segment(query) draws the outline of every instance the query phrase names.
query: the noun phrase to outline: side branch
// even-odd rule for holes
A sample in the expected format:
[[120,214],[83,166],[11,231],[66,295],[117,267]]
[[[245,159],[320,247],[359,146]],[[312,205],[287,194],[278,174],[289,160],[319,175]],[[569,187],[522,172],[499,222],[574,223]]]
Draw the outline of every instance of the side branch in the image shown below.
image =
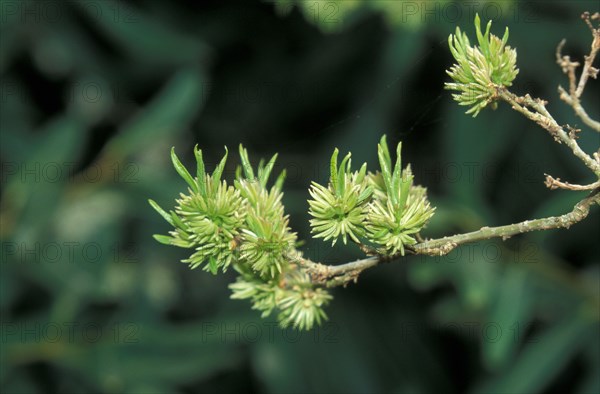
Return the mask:
[[578,158],[600,179],[600,162],[593,158],[580,148],[576,140],[576,136],[574,132],[568,132],[561,126],[556,121],[547,110],[545,106],[546,102],[540,99],[533,99],[530,95],[518,96],[504,88],[500,87],[497,91],[498,97],[510,104],[514,109],[539,125],[550,133],[558,143],[563,143],[571,149],[574,155]]
[[423,242],[414,246],[415,251],[420,254],[437,255],[443,255],[448,253],[457,246],[461,244],[499,237],[505,240],[514,235],[535,231],[563,228],[568,228],[584,219],[588,216],[590,207],[594,204],[600,204],[600,189],[596,189],[586,198],[578,203],[571,212],[558,216],[552,216],[547,218],[528,220],[519,223],[496,227],[484,227],[477,231]]
[[569,83],[569,87],[568,91],[560,86],[558,89],[561,99],[574,109],[576,115],[580,117],[584,123],[594,130],[600,132],[600,123],[589,116],[581,104],[580,99],[590,76],[596,80],[599,70],[592,65],[600,48],[600,28],[595,28],[590,20],[600,20],[600,14],[596,13],[590,16],[589,12],[582,13],[582,18],[592,32],[593,38],[589,55],[585,56],[585,60],[582,72],[578,83],[576,76],[576,69],[580,66],[580,62],[572,61],[569,56],[563,56],[561,51],[567,41],[563,39],[558,46],[556,52],[556,61],[563,71],[568,77]]
[[557,189],[562,189],[579,191],[586,190],[593,190],[600,187],[600,180],[590,184],[584,185],[572,184],[568,182],[564,182],[559,179],[561,178],[555,178],[545,173],[546,178],[545,185],[552,190]]
[[600,122],[596,121],[590,117],[582,106],[578,99],[573,99],[560,85],[558,89],[560,96],[560,98],[573,108],[577,116],[579,116],[585,124],[594,130],[600,133]]
[[[514,235],[535,231],[563,228],[568,228],[586,218],[592,205],[596,204],[600,205],[600,188],[594,190],[590,195],[576,204],[571,212],[562,215],[532,220],[528,220],[518,223],[496,227],[484,227],[477,231],[425,241],[412,246],[410,251],[415,254],[432,255],[446,255],[459,245],[494,238],[501,238],[505,240]],[[313,283],[331,287],[347,284],[352,281],[356,282],[361,272],[385,262],[397,260],[403,256],[398,255],[394,256],[374,256],[341,265],[333,266],[326,265],[296,256],[293,261],[303,268],[311,276]]]
[[590,16],[589,12],[582,13],[582,18],[591,30],[593,37],[590,54],[585,57],[585,62],[575,94],[580,99],[589,77],[597,78],[598,70],[592,66],[594,60],[600,48],[600,28],[594,28],[594,27],[589,19],[600,20],[600,15],[597,11],[594,15]]

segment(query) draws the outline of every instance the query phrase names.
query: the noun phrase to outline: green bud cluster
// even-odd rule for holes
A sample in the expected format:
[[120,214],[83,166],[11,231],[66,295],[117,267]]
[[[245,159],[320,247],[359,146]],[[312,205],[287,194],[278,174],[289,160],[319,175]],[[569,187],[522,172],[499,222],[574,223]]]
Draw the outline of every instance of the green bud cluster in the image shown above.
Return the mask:
[[227,152],[214,171],[212,175],[206,174],[201,150],[195,146],[194,151],[197,163],[197,175],[194,179],[177,157],[173,148],[171,152],[171,158],[176,171],[188,183],[188,194],[180,193],[180,198],[176,200],[175,210],[167,213],[153,201],[149,201],[153,208],[170,224],[174,227],[169,236],[155,235],[155,239],[162,243],[187,248],[194,248],[196,252],[183,262],[189,263],[191,268],[196,268],[204,264],[203,269],[216,274],[220,268],[224,273],[235,258],[233,244],[245,221],[246,211],[245,207],[246,203],[238,190],[228,185],[226,181],[221,179],[227,158]]
[[[201,267],[215,275],[232,267],[238,274],[236,281],[230,285],[233,299],[249,299],[254,309],[260,311],[264,318],[274,312],[281,326],[308,329],[328,318],[323,309],[333,297],[323,288],[327,283],[314,284],[302,264],[301,254],[297,249],[297,235],[289,228],[289,218],[282,203],[285,169],[277,178],[271,187],[267,186],[277,158],[277,153],[266,163],[261,160],[256,171],[252,168],[246,148],[239,146],[240,162],[232,185],[221,179],[227,161],[228,150],[211,175],[206,172],[201,149],[194,147],[194,153],[197,164],[195,178],[187,171],[172,148],[171,158],[176,171],[188,183],[187,194],[181,193],[173,210],[167,212],[150,199],[150,204],[173,228],[168,235],[154,235],[158,242],[194,250],[190,257],[184,260],[192,268]],[[381,171],[376,173],[367,172],[366,163],[357,171],[351,171],[351,154],[347,154],[338,166],[338,149],[334,151],[330,161],[330,178],[327,187],[313,182],[310,188],[309,212],[313,217],[310,222],[314,236],[335,243],[340,237],[346,244],[348,239],[364,246],[366,242],[382,256],[404,255],[406,247],[416,243],[415,236],[427,223],[434,211],[427,200],[425,189],[414,185],[410,167],[401,169],[401,143],[397,147],[397,157],[394,167],[384,135],[377,147]]]
[[233,292],[232,299],[251,299],[254,309],[261,311],[261,317],[269,316],[276,308],[279,312],[277,318],[282,328],[291,327],[309,330],[316,324],[320,323],[327,318],[323,308],[332,298],[328,292],[321,288],[317,288],[312,284],[308,275],[298,270],[291,270],[280,282],[272,281],[264,282],[250,274],[246,275],[242,274],[230,287]]
[[509,35],[509,31],[507,27],[502,39],[490,33],[491,21],[488,22],[485,33],[482,35],[480,18],[476,14],[475,25],[478,46],[472,46],[466,34],[457,27],[455,35],[450,35],[448,39],[450,50],[456,62],[447,72],[454,82],[444,84],[446,89],[458,91],[453,97],[460,105],[472,107],[465,112],[475,117],[483,109],[490,104],[495,109],[498,88],[511,86],[519,71],[516,67],[516,50],[506,45]]
[[337,239],[341,236],[345,245],[349,236],[355,242],[360,242],[358,238],[365,235],[364,221],[367,213],[367,205],[374,189],[366,181],[366,162],[358,172],[351,172],[350,152],[345,156],[338,169],[338,149],[336,148],[331,158],[330,165],[330,180],[327,188],[313,181],[309,192],[312,198],[309,202],[309,214],[315,218],[309,221],[316,238],[322,238],[326,240],[332,240],[332,246],[336,243]]
[[401,160],[401,144],[397,145],[395,164],[392,168],[392,162],[385,136],[383,136],[378,146],[378,157],[381,170],[376,173],[367,172],[366,163],[356,172],[351,171],[350,152],[342,161],[341,166],[337,166],[338,150],[336,149],[331,157],[330,178],[327,187],[313,182],[309,191],[312,198],[309,202],[309,212],[313,217],[310,222],[315,238],[331,240],[334,245],[340,236],[345,244],[348,238],[361,245],[374,245],[378,254],[387,256],[404,255],[405,247],[416,244],[415,236],[421,231],[433,215],[434,211],[426,197],[426,189],[413,184],[413,176],[409,165],[403,171]]
[[261,311],[264,318],[277,309],[278,319],[282,327],[292,326],[301,329],[310,329],[327,317],[323,308],[332,298],[325,290],[313,286],[308,275],[300,271],[297,265],[292,263],[300,254],[296,249],[297,237],[289,227],[289,217],[285,214],[282,202],[282,188],[285,176],[284,170],[269,189],[267,184],[275,163],[276,155],[266,164],[261,160],[255,173],[250,163],[246,149],[239,145],[240,163],[232,186],[221,178],[228,156],[227,152],[211,175],[206,173],[201,150],[195,147],[194,152],[197,164],[196,177],[192,176],[182,164],[172,149],[171,156],[176,171],[188,184],[187,194],[181,193],[174,209],[168,213],[150,199],[150,204],[174,229],[167,235],[154,235],[158,241],[165,244],[194,249],[193,255],[182,261],[194,268],[202,266],[204,270],[217,274],[220,270],[224,272],[231,266],[239,273],[237,281],[230,285],[233,299],[250,299],[254,309]]

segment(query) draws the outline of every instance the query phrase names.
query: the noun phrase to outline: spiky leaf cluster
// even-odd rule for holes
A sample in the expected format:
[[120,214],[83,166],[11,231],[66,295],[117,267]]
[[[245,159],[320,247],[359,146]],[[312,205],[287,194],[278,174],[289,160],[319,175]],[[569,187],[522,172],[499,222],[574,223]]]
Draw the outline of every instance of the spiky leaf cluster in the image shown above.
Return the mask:
[[307,275],[299,271],[298,267],[290,263],[298,253],[295,248],[297,237],[289,227],[289,217],[285,214],[282,202],[282,187],[285,176],[284,170],[269,189],[267,183],[275,164],[276,155],[266,164],[261,160],[255,173],[250,163],[246,149],[240,145],[239,150],[242,165],[237,169],[233,187],[220,179],[226,163],[227,153],[218,165],[212,175],[206,174],[201,150],[194,149],[197,162],[196,178],[192,177],[172,150],[171,155],[175,169],[188,184],[188,194],[181,194],[174,210],[167,213],[150,199],[150,203],[174,228],[168,236],[156,235],[157,240],[166,244],[196,249],[189,259],[182,260],[194,268],[206,263],[203,268],[216,274],[220,268],[224,271],[231,265],[240,275],[236,282],[230,285],[235,299],[251,299],[254,309],[261,311],[263,318],[277,309],[279,322],[283,327],[292,326],[301,329],[309,329],[326,318],[323,307],[332,297],[324,290],[315,288]]
[[346,156],[338,169],[337,164],[337,149],[332,153],[330,179],[327,188],[314,182],[309,191],[313,199],[309,201],[309,213],[315,218],[310,221],[315,238],[333,239],[333,244],[341,236],[346,243],[346,235],[362,246],[374,245],[378,254],[386,255],[405,254],[405,246],[410,246],[416,243],[415,237],[423,228],[435,212],[426,198],[426,189],[413,184],[413,176],[409,165],[402,171],[401,154],[401,144],[397,144],[397,159],[393,167],[385,136],[383,136],[378,146],[378,155],[381,171],[376,173],[366,173],[366,164],[357,172],[352,173],[350,169],[350,154]]
[[190,264],[190,268],[196,268],[205,263],[203,269],[216,274],[220,268],[225,272],[235,258],[234,240],[239,234],[246,215],[245,202],[239,191],[221,179],[227,157],[227,149],[225,155],[217,166],[212,175],[206,174],[201,150],[195,147],[194,152],[197,163],[196,178],[192,176],[179,160],[173,148],[171,152],[171,158],[176,171],[188,184],[188,194],[180,193],[180,198],[176,200],[175,210],[167,213],[150,199],[151,204],[164,219],[174,227],[169,236],[155,235],[155,239],[165,244],[188,248],[194,248],[195,252],[187,259],[182,261]]
[[384,254],[392,255],[399,254],[404,255],[406,245],[410,246],[416,244],[415,235],[420,232],[434,214],[434,210],[431,206],[426,196],[426,189],[422,187],[413,185],[414,176],[409,165],[402,170],[401,153],[401,143],[397,144],[395,164],[392,168],[392,162],[386,140],[384,135],[378,146],[378,156],[381,172],[370,176],[371,180],[375,186],[377,191],[374,198],[369,207],[369,213],[366,226],[369,240],[378,245],[383,249]]
[[[228,155],[227,151],[211,175],[206,173],[201,151],[196,146],[194,153],[197,163],[196,176],[192,177],[172,149],[171,156],[175,169],[188,185],[187,194],[180,194],[174,209],[167,213],[150,199],[150,204],[173,227],[168,236],[156,235],[155,239],[166,244],[195,249],[192,255],[184,261],[194,268],[201,266],[214,274],[231,266],[240,274],[236,282],[230,285],[233,299],[250,299],[254,308],[265,317],[276,311],[280,326],[310,329],[326,318],[323,308],[332,299],[326,290],[315,285],[303,268],[293,262],[302,261],[300,252],[296,250],[297,236],[289,227],[289,218],[282,203],[282,187],[286,171],[281,173],[271,187],[266,187],[278,155],[273,156],[267,163],[261,160],[256,171],[252,167],[246,149],[239,145],[240,162],[233,185],[221,179]],[[409,167],[402,169],[400,143],[397,147],[397,157],[394,167],[384,135],[377,148],[381,172],[367,173],[366,163],[357,171],[352,172],[350,154],[346,155],[338,166],[338,149],[334,151],[330,161],[330,178],[327,187],[313,182],[310,189],[310,213],[313,217],[310,222],[316,237],[334,243],[341,237],[346,244],[348,238],[383,255],[405,254],[405,247],[416,244],[415,236],[426,224],[434,212],[426,198],[426,189],[413,185],[413,176]]]
[[261,312],[261,317],[268,317],[277,307],[278,302],[282,297],[283,289],[279,287],[275,281],[264,281],[257,278],[250,274],[238,276],[235,283],[230,284],[229,287],[232,291],[231,299],[249,299],[252,303],[252,308]]
[[332,298],[328,292],[320,288],[314,288],[307,274],[299,271],[294,271],[286,279],[290,286],[290,290],[284,292],[282,297],[279,301],[279,307],[281,311],[278,318],[283,327],[293,326],[295,328],[304,329],[308,329],[312,328],[314,324],[319,324],[327,318],[323,308]]
[[[229,287],[233,290],[232,299],[250,299],[254,309],[261,311],[263,318],[278,310],[277,318],[282,327],[292,326],[301,329],[310,329],[316,324],[320,324],[326,317],[323,307],[328,303],[331,297],[325,290],[316,288],[311,282],[307,275],[299,271],[295,265],[289,263],[299,252],[295,250],[296,236],[288,227],[289,217],[285,214],[282,202],[282,187],[285,170],[278,178],[269,190],[266,186],[278,155],[274,155],[266,165],[261,161],[255,174],[248,158],[247,151],[240,145],[241,168],[237,171],[236,187],[247,202],[247,211],[241,237],[240,263],[235,266],[241,276]],[[289,300],[309,298],[301,310]]]
[[297,270],[292,270],[282,277],[279,282],[271,281],[267,283],[259,281],[251,276],[240,276],[235,283],[229,285],[233,292],[232,299],[250,299],[253,304],[252,308],[262,312],[262,317],[269,316],[275,309],[279,310],[277,318],[283,328],[290,327],[309,330],[328,318],[322,308],[331,301],[332,297],[325,289],[315,288],[307,274]]
[[488,105],[496,106],[497,87],[507,87],[511,86],[519,71],[516,67],[516,50],[506,45],[509,35],[509,31],[507,27],[502,39],[490,33],[491,19],[487,24],[485,33],[482,35],[480,17],[475,15],[475,29],[479,46],[472,46],[466,34],[457,27],[455,35],[449,35],[449,47],[456,62],[446,73],[454,80],[445,84],[445,89],[454,90],[458,92],[452,95],[459,105],[470,106],[466,113],[475,116]]
[[260,161],[256,177],[248,158],[247,152],[240,144],[240,155],[243,166],[237,172],[236,186],[248,203],[245,224],[241,237],[240,258],[256,272],[268,279],[276,278],[278,274],[282,273],[288,262],[287,254],[294,249],[297,237],[288,226],[289,216],[284,214],[281,189],[286,172],[282,172],[273,186],[268,190],[266,185],[278,154],[275,154],[265,167],[264,161]]
[[339,152],[336,147],[330,161],[330,178],[327,188],[313,181],[309,192],[312,198],[309,202],[309,214],[314,217],[309,221],[316,238],[322,238],[326,241],[331,239],[333,246],[341,236],[345,245],[349,236],[355,242],[360,243],[358,237],[364,236],[364,223],[367,213],[367,204],[373,191],[366,181],[366,162],[358,172],[351,172],[351,153],[346,154],[339,167],[337,161]]

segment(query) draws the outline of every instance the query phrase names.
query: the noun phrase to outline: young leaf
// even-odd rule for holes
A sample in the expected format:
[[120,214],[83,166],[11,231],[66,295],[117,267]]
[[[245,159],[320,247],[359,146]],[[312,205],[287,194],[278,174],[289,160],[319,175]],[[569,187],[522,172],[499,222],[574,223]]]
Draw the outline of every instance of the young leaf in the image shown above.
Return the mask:
[[397,146],[396,153],[397,154],[396,161],[392,178],[392,187],[393,191],[387,193],[393,193],[398,195],[401,186],[402,176],[401,147],[402,143],[400,141]]
[[381,145],[384,156],[387,163],[389,163],[390,166],[391,164],[391,158],[388,147],[387,143],[387,139],[386,135],[383,135],[378,146]]
[[178,227],[182,229],[186,229],[187,227],[183,222],[179,216],[177,216],[175,212],[171,211],[170,214],[174,224],[174,227]]
[[488,41],[489,32],[491,25],[491,19],[487,26],[486,33],[482,35],[481,30],[481,20],[477,12],[475,18],[474,24],[475,23],[476,34],[479,45],[483,53],[486,57],[489,56]]
[[336,147],[330,159],[330,180],[331,186],[335,189],[337,186],[337,160],[339,151]]
[[172,245],[172,238],[168,236],[155,234],[152,237],[160,243],[167,245]]
[[342,161],[340,166],[338,170],[337,185],[334,184],[335,189],[336,188],[338,196],[342,196],[345,191],[345,175],[348,171],[349,167],[349,161],[352,153],[348,153]]
[[367,168],[367,164],[365,163],[364,162],[360,169],[357,173],[356,180],[357,183],[362,183],[365,177]]
[[276,154],[274,154],[270,160],[264,168],[263,167],[260,175],[259,173],[259,181],[262,186],[262,187],[266,187],[266,184],[274,166],[276,160],[278,156],[277,152]]
[[251,165],[249,160],[247,150],[240,143],[239,148],[239,152],[242,165],[245,175],[248,180],[254,180],[254,173]]
[[378,156],[383,179],[386,187],[386,191],[392,203],[396,203],[397,199],[393,192],[390,166],[391,161],[389,156],[389,152],[387,146],[384,135],[381,141],[382,141],[378,146]]
[[174,167],[178,173],[188,184],[194,192],[198,192],[198,187],[196,183],[186,168],[185,168],[176,155],[174,147],[172,147],[171,152],[171,157]]
[[283,186],[284,181],[286,176],[286,171],[284,168],[280,174],[276,180],[276,181],[273,187],[277,190],[281,191]]
[[221,176],[223,172],[226,162],[228,155],[228,150],[226,146],[225,149],[225,154],[224,156],[218,165],[215,169],[212,176],[213,177],[212,182],[213,180],[213,189],[216,193],[216,191],[220,182]]
[[199,149],[197,144],[194,148],[194,153],[197,163],[197,180],[198,189],[201,195],[206,196],[206,185],[205,168],[203,160],[202,151]]
[[509,30],[507,26],[505,29],[505,32],[503,36],[501,45],[504,46],[505,46],[508,41],[509,35]]
[[218,272],[218,262],[216,258],[211,256],[209,259],[208,268],[209,271],[214,275],[216,275]]
[[409,195],[411,184],[412,186],[412,175],[408,175],[407,177],[406,173],[402,178],[400,182],[401,182],[399,193],[399,197],[398,206],[400,210],[403,210],[406,204]]
[[357,200],[357,205],[359,205],[361,204],[371,196],[373,192],[373,190],[372,186],[367,186],[359,196]]
[[170,224],[173,226],[175,226],[174,222],[170,215],[165,211],[154,201],[150,199],[148,201],[151,206]]

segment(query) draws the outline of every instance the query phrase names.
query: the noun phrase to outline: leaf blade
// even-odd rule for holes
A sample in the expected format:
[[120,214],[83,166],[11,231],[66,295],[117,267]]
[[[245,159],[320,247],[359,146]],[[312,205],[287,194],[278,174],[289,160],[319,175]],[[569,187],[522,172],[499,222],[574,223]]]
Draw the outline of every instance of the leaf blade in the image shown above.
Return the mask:
[[177,172],[186,182],[194,192],[198,192],[198,186],[194,180],[189,172],[181,162],[175,153],[175,149],[176,148],[172,147],[171,152],[171,159],[174,167]]

